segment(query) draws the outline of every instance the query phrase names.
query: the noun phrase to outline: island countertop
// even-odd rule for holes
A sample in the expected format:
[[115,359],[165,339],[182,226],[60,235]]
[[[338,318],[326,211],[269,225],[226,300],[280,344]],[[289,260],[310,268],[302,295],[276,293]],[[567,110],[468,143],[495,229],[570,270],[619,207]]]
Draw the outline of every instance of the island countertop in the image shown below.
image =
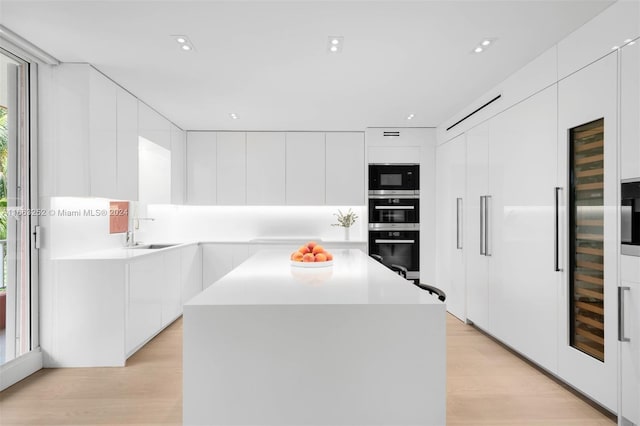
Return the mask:
[[428,304],[439,303],[436,298],[430,295],[371,258],[359,250],[351,249],[333,250],[334,260],[332,266],[316,268],[305,268],[291,265],[289,258],[291,250],[277,250],[260,251],[190,301],[187,305],[305,305],[327,304],[350,305],[393,304]]

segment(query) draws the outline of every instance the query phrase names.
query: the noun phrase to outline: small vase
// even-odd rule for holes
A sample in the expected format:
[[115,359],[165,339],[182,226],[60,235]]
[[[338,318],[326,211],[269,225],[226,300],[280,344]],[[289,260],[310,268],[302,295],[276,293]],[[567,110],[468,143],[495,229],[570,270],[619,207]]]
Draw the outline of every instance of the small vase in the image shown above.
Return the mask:
[[345,240],[347,240],[347,242],[350,238],[350,227],[344,227]]

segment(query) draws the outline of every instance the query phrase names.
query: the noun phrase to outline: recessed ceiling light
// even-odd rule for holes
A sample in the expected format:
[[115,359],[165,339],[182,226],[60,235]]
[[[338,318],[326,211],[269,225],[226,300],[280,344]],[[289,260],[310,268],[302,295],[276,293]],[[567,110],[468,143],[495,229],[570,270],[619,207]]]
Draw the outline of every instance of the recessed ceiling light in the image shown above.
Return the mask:
[[487,45],[491,44],[491,40],[485,40],[480,44],[483,46],[489,46]]
[[613,46],[611,50],[615,50],[619,49],[619,46]]
[[237,120],[238,118],[237,114],[233,113],[228,114],[230,115],[230,116],[233,120]]
[[180,45],[180,48],[184,51],[190,51],[194,50],[194,46],[193,44],[189,39],[189,37],[183,34],[175,34],[170,36]]
[[409,114],[411,115],[407,116],[407,120],[411,120],[413,119],[415,115],[413,114]]
[[635,41],[632,41],[627,44],[631,45],[634,45],[635,43]]
[[476,53],[481,53],[483,50],[483,48],[479,46],[475,48],[474,51]]
[[342,36],[330,36],[328,37],[327,48],[328,52],[333,53],[339,53],[342,51],[344,42],[344,37]]
[[632,41],[632,39],[628,39],[624,40],[624,43],[628,43]]

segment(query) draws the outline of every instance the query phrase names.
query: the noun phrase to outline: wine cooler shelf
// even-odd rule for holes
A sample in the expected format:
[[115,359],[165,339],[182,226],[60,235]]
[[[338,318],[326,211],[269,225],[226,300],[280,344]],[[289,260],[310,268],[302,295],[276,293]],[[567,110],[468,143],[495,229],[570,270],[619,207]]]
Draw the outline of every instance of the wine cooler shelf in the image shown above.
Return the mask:
[[604,120],[600,119],[570,130],[571,170],[570,206],[571,252],[571,302],[572,306],[571,331],[571,343],[573,347],[599,360],[604,361],[604,209]]

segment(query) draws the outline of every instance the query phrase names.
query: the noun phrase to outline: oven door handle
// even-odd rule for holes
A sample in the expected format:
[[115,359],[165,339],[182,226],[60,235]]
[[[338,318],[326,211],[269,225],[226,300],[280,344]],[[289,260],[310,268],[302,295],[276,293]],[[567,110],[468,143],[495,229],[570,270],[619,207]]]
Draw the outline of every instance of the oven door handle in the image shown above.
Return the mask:
[[397,244],[414,244],[416,240],[403,240],[397,239],[399,240],[389,239],[376,239],[374,244],[390,244],[388,243]]
[[374,208],[377,210],[413,210],[416,208],[413,206],[375,206]]

